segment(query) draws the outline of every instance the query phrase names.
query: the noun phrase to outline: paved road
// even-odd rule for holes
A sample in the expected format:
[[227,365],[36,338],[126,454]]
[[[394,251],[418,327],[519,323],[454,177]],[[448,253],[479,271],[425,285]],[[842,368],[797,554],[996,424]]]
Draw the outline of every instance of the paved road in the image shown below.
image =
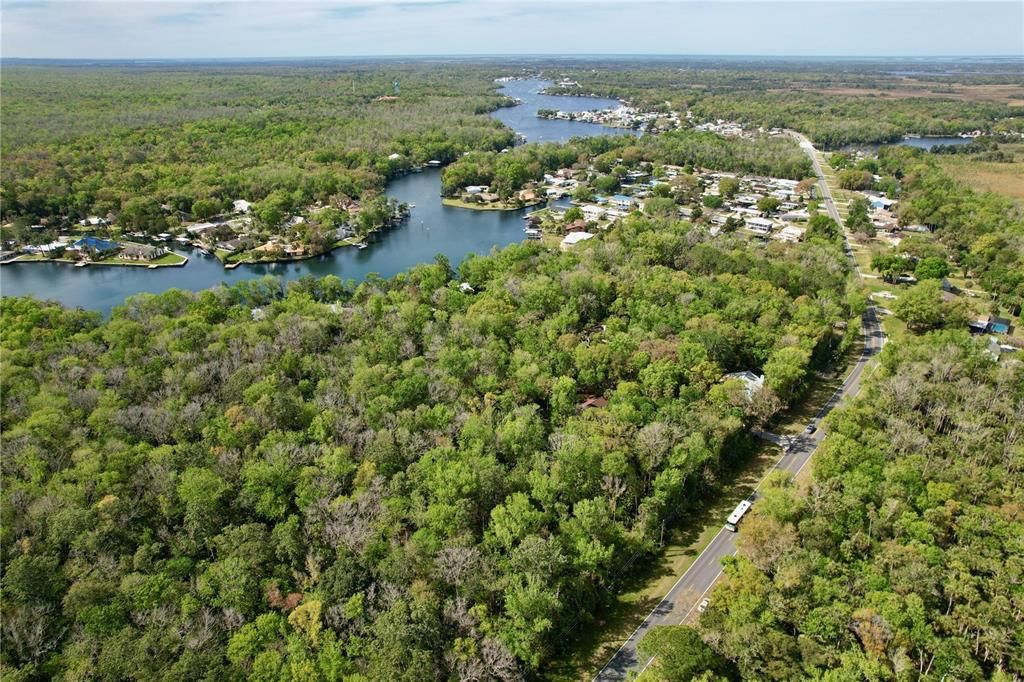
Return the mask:
[[[626,679],[630,671],[644,671],[653,660],[639,653],[636,645],[650,629],[657,626],[679,624],[688,618],[702,599],[711,589],[722,572],[721,559],[736,553],[736,534],[722,528],[703,551],[680,577],[666,595],[630,636],[595,678],[596,682],[607,682]],[[863,322],[864,347],[861,355],[844,382],[810,423],[817,426],[822,418],[846,396],[856,394],[859,390],[867,362],[884,347],[885,339],[874,306],[869,303]],[[802,470],[825,437],[824,431],[816,428],[813,433],[795,437],[774,468],[796,474]],[[790,131],[811,158],[829,215],[841,224],[840,216],[811,143],[807,138],[794,131]],[[847,255],[852,259],[848,241],[845,245]],[[857,277],[862,276],[854,260],[853,262]]]

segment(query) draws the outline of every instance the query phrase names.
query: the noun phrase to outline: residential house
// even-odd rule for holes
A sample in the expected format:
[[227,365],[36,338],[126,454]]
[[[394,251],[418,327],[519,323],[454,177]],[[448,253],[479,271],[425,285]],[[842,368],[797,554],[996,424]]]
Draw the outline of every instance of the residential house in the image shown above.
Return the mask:
[[167,253],[167,249],[143,244],[127,244],[118,255],[118,258],[125,260],[142,261],[154,260],[162,256]]
[[202,223],[197,223],[187,227],[186,229],[189,234],[194,236],[198,236],[209,230],[216,228],[219,225],[208,222],[204,222]]
[[1008,334],[1012,322],[1008,319],[993,315],[988,318],[986,330],[989,332],[999,334]]
[[576,231],[568,234],[564,237],[559,247],[563,250],[568,250],[578,244],[594,237],[594,234],[583,231]]
[[791,225],[788,225],[781,230],[778,237],[782,242],[794,243],[803,241],[806,230],[803,228]]
[[635,205],[636,201],[634,197],[620,194],[617,194],[610,197],[610,203],[616,208],[621,210],[630,211]]
[[745,371],[729,373],[723,376],[722,381],[727,381],[734,380],[742,382],[748,399],[752,397],[756,391],[764,385],[765,377],[748,370]]
[[585,400],[578,405],[578,409],[581,411],[589,409],[598,409],[606,407],[608,405],[608,401],[606,398],[598,396],[588,396]]
[[769,219],[757,217],[750,217],[745,220],[746,227],[750,230],[758,234],[769,234],[774,226],[773,222]]
[[122,246],[118,243],[113,241],[103,239],[93,236],[86,236],[74,242],[74,249],[85,252],[91,252],[98,255],[108,254],[114,252]]
[[605,215],[606,211],[599,206],[588,204],[580,208],[584,216],[587,221],[596,221]]

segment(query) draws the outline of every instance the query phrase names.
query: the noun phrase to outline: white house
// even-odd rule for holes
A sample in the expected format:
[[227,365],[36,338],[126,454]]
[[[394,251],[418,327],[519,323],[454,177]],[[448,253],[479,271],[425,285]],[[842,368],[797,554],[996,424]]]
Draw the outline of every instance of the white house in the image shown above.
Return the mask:
[[584,205],[581,209],[585,219],[588,221],[596,221],[605,215],[605,209],[592,204],[590,205]]
[[586,232],[581,231],[579,232],[574,232],[567,234],[560,244],[560,248],[563,250],[567,250],[579,243],[593,238],[596,235]]
[[729,373],[723,377],[723,381],[734,380],[741,381],[744,385],[745,391],[748,399],[752,397],[754,393],[764,385],[765,379],[763,375],[758,375],[751,371],[746,371]]
[[83,226],[99,226],[106,225],[107,221],[100,217],[94,216],[90,216],[78,222]]
[[759,234],[766,234],[770,233],[773,227],[773,222],[768,219],[757,217],[752,217],[745,220],[746,227],[752,231]]
[[213,223],[207,222],[197,223],[187,227],[187,232],[192,235],[197,235],[214,228],[218,226]]
[[804,237],[806,230],[803,228],[791,225],[788,225],[781,230],[778,237],[781,241],[793,243],[802,241]]
[[636,201],[634,197],[618,194],[610,197],[610,203],[618,209],[628,211],[632,209]]
[[488,191],[489,186],[483,185],[470,185],[465,187],[465,192],[468,194],[480,194]]

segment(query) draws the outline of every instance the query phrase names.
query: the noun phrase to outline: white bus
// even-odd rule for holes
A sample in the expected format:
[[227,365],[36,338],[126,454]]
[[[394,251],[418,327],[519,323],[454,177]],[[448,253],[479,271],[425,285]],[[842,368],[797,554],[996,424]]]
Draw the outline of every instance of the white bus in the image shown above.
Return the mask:
[[737,526],[742,517],[745,515],[753,503],[749,500],[742,500],[728,518],[725,525],[726,529],[732,532],[737,532]]

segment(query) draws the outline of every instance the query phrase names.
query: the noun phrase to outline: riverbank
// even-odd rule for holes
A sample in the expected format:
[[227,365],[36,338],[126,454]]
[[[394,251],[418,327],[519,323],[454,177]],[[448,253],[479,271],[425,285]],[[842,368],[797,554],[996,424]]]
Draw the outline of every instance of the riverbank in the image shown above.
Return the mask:
[[189,257],[174,253],[170,253],[153,260],[134,261],[115,258],[110,258],[97,261],[86,261],[63,258],[48,258],[37,255],[23,255],[0,262],[0,265],[19,263],[48,263],[67,264],[76,267],[96,266],[119,267],[138,267],[152,269],[175,267],[184,267],[189,261]]
[[[136,268],[67,268],[58,264],[19,266],[17,261],[3,268],[2,291],[4,295],[29,295],[56,300],[69,307],[80,307],[108,314],[130,296],[140,293],[158,293],[173,287],[196,291],[273,274],[287,282],[306,276],[322,277],[330,275],[358,282],[372,273],[385,278],[399,274],[418,264],[431,262],[439,252],[455,265],[471,254],[482,254],[524,240],[522,215],[531,210],[459,210],[441,203],[441,168],[425,167],[418,172],[405,173],[388,181],[387,196],[412,209],[408,220],[375,236],[370,248],[339,248],[314,258],[281,262],[261,260],[228,270],[219,258],[192,257],[186,269],[160,268],[144,272]],[[507,93],[521,99],[521,106],[500,108],[491,115],[531,142],[567,142],[571,137],[636,133],[620,129],[611,129],[580,122],[538,120],[535,115],[538,108],[571,109],[586,101],[588,106],[604,109],[617,103],[612,100],[591,101],[538,95],[536,91],[547,83],[522,80],[507,84]],[[346,245],[358,246],[350,240]]]
[[469,202],[454,198],[442,198],[442,205],[456,208],[480,211],[512,211],[535,206],[545,203],[545,199],[538,199],[527,202],[504,202],[500,201],[496,202],[482,203]]

